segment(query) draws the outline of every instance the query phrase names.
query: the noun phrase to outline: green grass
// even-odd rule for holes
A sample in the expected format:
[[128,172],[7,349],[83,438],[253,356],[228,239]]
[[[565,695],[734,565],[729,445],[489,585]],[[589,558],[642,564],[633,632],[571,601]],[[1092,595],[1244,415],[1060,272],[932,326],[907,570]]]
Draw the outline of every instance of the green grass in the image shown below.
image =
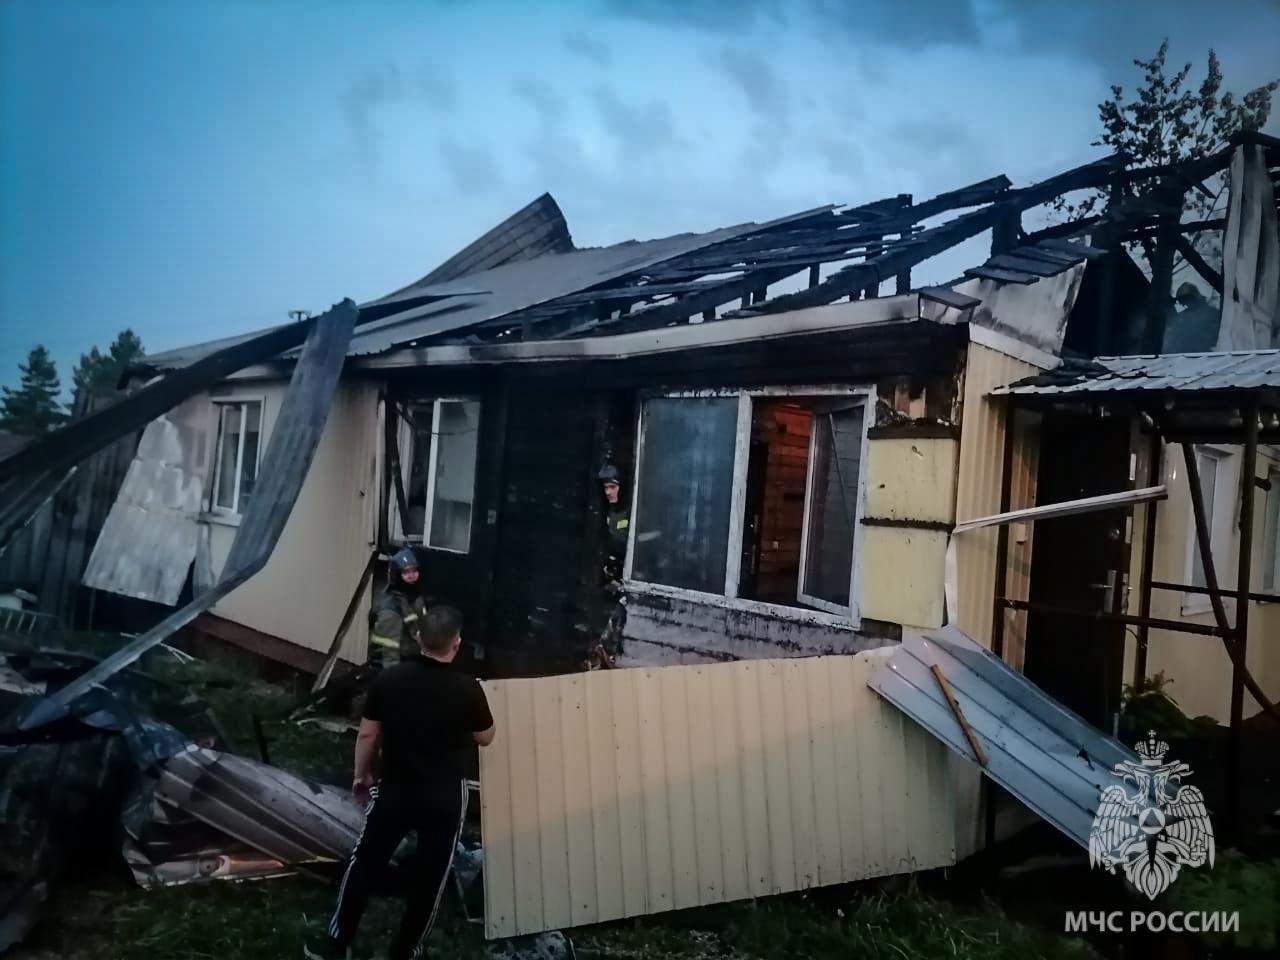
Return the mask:
[[[580,956],[622,960],[799,957],[817,960],[948,958],[996,960],[1042,957],[1051,960],[1092,956],[1083,942],[1035,930],[1009,918],[993,905],[962,906],[921,894],[910,879],[899,878],[798,895],[667,914],[570,931]],[[332,906],[333,888],[309,879],[294,878],[238,883],[218,882],[146,891],[137,888],[122,865],[102,873],[69,877],[56,887],[46,918],[29,945],[14,957],[42,960],[264,960],[300,956],[303,939],[321,934]],[[160,704],[157,713],[195,737],[210,735],[204,704],[212,707],[238,752],[256,757],[252,715],[263,718],[273,762],[296,773],[342,784],[348,774],[353,738],[284,720],[295,702],[287,691],[213,663],[181,664],[162,650],[148,655],[141,668],[170,685],[180,698],[193,693],[201,702]],[[486,955],[478,926],[467,923],[447,901],[433,937],[434,956],[467,958]],[[388,943],[399,917],[399,902],[374,899],[362,925],[358,956],[373,956]]]
[[888,889],[892,884],[866,883],[847,888],[843,897],[824,896],[821,904],[799,895],[693,911],[687,919],[678,914],[576,932],[574,939],[581,955],[637,959],[703,957],[745,960],[749,958],[800,957],[815,960],[846,960],[853,957],[875,960],[915,960],[919,958],[965,958],[969,960],[1063,960],[1095,956],[1083,942],[1036,931],[1009,919],[994,906],[977,911],[963,911],[942,900]]

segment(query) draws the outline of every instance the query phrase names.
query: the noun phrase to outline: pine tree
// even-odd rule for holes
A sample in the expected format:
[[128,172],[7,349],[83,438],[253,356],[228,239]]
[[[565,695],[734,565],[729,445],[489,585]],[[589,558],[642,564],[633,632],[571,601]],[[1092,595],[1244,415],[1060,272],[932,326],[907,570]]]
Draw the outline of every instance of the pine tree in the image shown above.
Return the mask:
[[40,345],[31,350],[26,363],[18,365],[21,376],[19,388],[0,387],[0,429],[27,436],[39,436],[60,425],[67,418],[58,401],[60,385],[55,365],[44,345]]
[[142,357],[144,353],[141,341],[130,328],[119,333],[104,355],[95,345],[88,353],[81,355],[79,363],[73,372],[73,385],[77,397],[87,394],[108,395],[116,391],[121,378],[129,365]]

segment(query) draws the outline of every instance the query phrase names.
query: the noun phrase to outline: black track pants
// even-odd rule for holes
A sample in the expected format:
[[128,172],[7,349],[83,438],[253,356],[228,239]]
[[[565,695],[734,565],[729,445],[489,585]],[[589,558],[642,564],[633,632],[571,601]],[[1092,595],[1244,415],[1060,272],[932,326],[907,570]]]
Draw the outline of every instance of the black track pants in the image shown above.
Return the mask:
[[417,852],[410,867],[408,900],[397,937],[389,954],[390,960],[409,960],[421,957],[425,942],[438,910],[465,814],[467,793],[464,779],[417,786],[384,783],[372,788],[366,821],[341,882],[336,907],[327,933],[340,948],[351,944],[371,891],[386,869],[392,854],[410,831],[417,831]]

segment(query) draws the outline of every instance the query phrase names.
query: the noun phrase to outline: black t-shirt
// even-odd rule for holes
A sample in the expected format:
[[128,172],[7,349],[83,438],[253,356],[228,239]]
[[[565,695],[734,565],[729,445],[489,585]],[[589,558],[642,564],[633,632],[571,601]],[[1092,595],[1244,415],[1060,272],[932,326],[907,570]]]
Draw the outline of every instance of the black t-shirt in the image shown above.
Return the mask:
[[389,783],[428,783],[441,780],[457,780],[465,776],[467,757],[476,744],[471,734],[488,729],[494,722],[483,690],[477,680],[441,662],[416,654],[381,672],[372,685],[364,709],[364,717],[381,722],[382,780]]

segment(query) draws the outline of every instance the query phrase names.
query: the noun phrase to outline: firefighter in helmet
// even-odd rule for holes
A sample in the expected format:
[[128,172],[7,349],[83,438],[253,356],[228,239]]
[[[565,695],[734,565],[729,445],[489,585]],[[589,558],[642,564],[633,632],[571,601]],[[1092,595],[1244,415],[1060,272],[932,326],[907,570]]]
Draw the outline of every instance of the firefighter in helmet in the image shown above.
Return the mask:
[[404,547],[390,558],[387,585],[375,600],[371,612],[370,659],[387,665],[413,653],[417,648],[417,633],[427,605],[420,579],[420,566],[416,555],[410,547]]
[[605,502],[604,517],[605,528],[602,555],[602,588],[605,608],[609,611],[608,619],[598,642],[589,655],[588,667],[595,668],[612,666],[621,646],[623,629],[626,617],[625,598],[622,587],[625,560],[630,530],[630,506],[622,499],[619,472],[613,464],[606,464],[597,475]]

